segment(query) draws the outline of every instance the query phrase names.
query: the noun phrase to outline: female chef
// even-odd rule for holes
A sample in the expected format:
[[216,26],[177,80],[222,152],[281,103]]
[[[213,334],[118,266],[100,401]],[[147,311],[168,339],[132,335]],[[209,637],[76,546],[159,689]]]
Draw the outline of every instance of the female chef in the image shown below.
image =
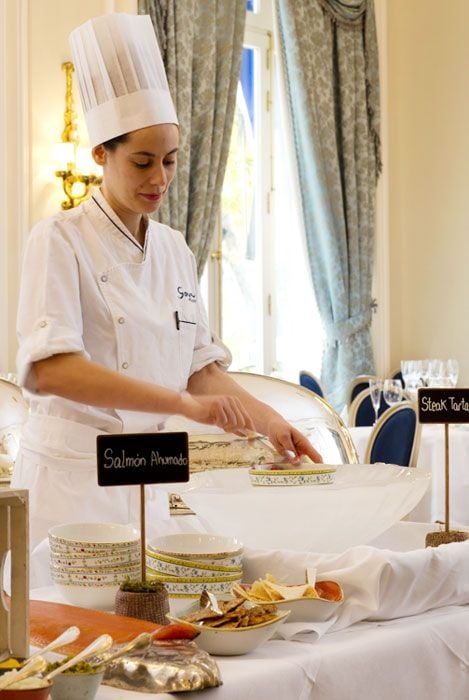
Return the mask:
[[74,521],[136,522],[138,517],[131,489],[125,487],[99,488],[96,482],[95,442],[97,434],[161,430],[168,415],[174,414],[239,433],[252,429],[267,435],[280,452],[290,451],[320,461],[320,456],[305,438],[273,410],[244,391],[221,369],[227,366],[226,351],[212,339],[200,297],[194,259],[181,234],[149,218],[158,209],[175,175],[179,135],[178,124],[150,17],[112,14],[90,20],[72,32],[70,42],[94,158],[103,168],[103,183],[83,205],[37,223],[29,238],[25,254],[18,317],[18,376],[30,403],[30,415],[25,427],[12,485],[29,488],[32,546],[45,538],[51,524]]

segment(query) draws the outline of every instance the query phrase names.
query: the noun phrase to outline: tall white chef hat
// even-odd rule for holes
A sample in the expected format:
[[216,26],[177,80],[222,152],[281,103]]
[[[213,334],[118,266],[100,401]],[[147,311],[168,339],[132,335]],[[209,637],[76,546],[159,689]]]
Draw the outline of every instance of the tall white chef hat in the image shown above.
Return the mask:
[[131,15],[123,13],[113,13],[90,19],[71,32],[69,39],[73,60],[78,80],[83,108],[92,147],[118,136],[141,128],[164,123],[179,124],[171,96],[162,59],[150,17],[146,15]]

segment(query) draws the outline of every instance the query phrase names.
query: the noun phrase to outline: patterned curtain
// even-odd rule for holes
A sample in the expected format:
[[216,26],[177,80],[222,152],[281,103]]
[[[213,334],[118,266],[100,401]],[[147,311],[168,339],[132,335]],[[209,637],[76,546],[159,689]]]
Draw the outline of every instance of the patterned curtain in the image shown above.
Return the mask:
[[242,50],[246,12],[245,0],[139,0],[139,13],[151,15],[165,64],[169,84],[180,123],[180,141],[177,176],[159,213],[159,220],[182,232],[196,257],[199,277],[203,270],[218,221],[221,194],[233,121]]
[[300,187],[307,249],[315,293],[326,336],[322,375],[328,399],[339,410],[344,404],[348,382],[357,374],[374,372],[374,366],[370,330],[376,182],[380,169],[378,60],[373,0],[276,0],[277,19],[283,67]]

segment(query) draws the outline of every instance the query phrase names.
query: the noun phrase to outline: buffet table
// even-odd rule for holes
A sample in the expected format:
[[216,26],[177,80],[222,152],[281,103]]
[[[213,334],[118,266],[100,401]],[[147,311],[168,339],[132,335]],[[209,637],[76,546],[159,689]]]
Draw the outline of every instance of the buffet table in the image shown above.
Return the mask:
[[[247,656],[233,657],[217,657],[223,681],[222,687],[181,694],[158,694],[162,700],[179,697],[218,700],[236,700],[240,698],[258,700],[341,700],[366,696],[383,700],[438,700],[449,697],[453,700],[466,700],[469,695],[469,647],[467,631],[469,627],[469,606],[449,606],[411,617],[383,622],[360,622],[344,630],[328,634],[313,643],[277,640],[269,641]],[[101,685],[96,700],[141,700],[148,696]]]
[[[223,681],[222,687],[202,691],[185,693],[183,697],[219,700],[237,700],[241,697],[256,700],[341,700],[366,696],[383,700],[439,700],[446,698],[465,700],[469,697],[469,605],[450,605],[412,616],[389,620],[358,622],[338,631],[327,633],[317,640],[312,635],[311,642],[270,640],[246,656],[217,657]],[[404,551],[422,547],[427,533],[435,528],[434,524],[398,522],[372,543],[376,547]],[[135,700],[146,696],[139,693],[101,686],[96,700]],[[32,592],[32,597],[47,600],[61,600],[53,587],[46,587]],[[177,694],[159,694],[162,699],[176,698]]]
[[[432,472],[432,480],[431,487],[414,510],[409,515],[410,520],[424,522],[444,521],[444,425],[422,425],[420,447],[417,464],[417,468]],[[469,525],[469,425],[451,425],[449,432],[450,479],[450,517],[452,525]],[[372,427],[356,427],[349,429],[361,462],[363,461],[368,441]]]

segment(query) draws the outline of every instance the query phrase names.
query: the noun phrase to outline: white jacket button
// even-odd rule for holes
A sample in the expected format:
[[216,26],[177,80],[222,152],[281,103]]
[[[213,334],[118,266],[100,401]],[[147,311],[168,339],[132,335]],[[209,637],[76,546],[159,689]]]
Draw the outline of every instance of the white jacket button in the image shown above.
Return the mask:
[[45,321],[41,321],[39,325],[42,329],[43,328],[47,326],[47,322]]
[[122,366],[123,369],[127,369],[129,365],[128,362],[124,361],[121,366]]
[[107,275],[105,275],[103,274],[100,279],[101,279],[102,282],[106,282],[108,278]]
[[125,322],[125,318],[123,317],[119,317],[118,319],[118,323],[120,324],[124,324]]

